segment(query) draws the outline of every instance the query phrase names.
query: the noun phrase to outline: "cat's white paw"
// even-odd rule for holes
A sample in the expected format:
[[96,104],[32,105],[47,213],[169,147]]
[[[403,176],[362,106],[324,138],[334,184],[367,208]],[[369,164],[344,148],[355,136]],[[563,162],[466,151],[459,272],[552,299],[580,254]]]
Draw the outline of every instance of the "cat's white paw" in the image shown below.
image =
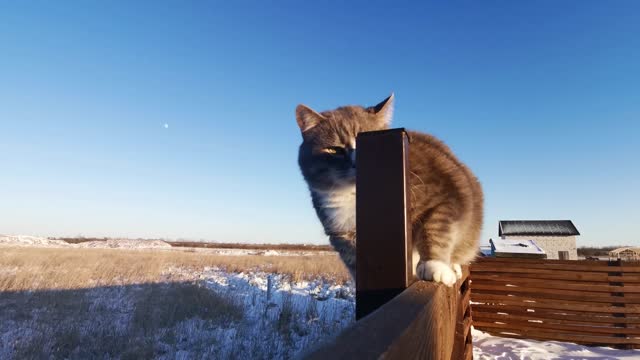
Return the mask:
[[429,281],[440,282],[448,286],[451,286],[456,283],[457,279],[456,274],[450,265],[442,261],[436,260],[430,260],[426,261],[420,261],[417,266],[416,270],[416,274],[420,279]]
[[457,279],[461,279],[462,277],[462,272],[461,265],[455,263],[451,265],[453,270],[455,273]]

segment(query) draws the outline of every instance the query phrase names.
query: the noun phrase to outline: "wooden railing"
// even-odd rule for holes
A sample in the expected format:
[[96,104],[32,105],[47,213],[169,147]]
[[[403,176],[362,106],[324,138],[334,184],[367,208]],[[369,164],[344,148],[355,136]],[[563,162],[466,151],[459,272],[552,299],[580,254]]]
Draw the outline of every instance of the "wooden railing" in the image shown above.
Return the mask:
[[410,213],[410,198],[407,192],[409,168],[408,157],[409,141],[403,128],[383,131],[359,134],[357,141],[358,154],[356,204],[357,241],[356,302],[356,323],[328,343],[305,356],[311,359],[414,359],[459,360],[472,358],[470,291],[468,276],[470,271],[465,266],[463,278],[451,287],[424,281],[416,281],[413,273]]
[[568,261],[529,259],[484,258],[471,265],[471,278],[473,318],[474,327],[497,336],[574,342],[582,344],[612,346],[623,348],[640,348],[640,263],[633,263],[598,261]]
[[422,281],[415,282],[407,289],[375,311],[363,318],[339,335],[333,340],[308,356],[309,359],[325,360],[330,359],[408,359],[467,360],[473,356],[469,299],[470,294],[468,276],[468,267],[464,267],[463,278],[453,287]]

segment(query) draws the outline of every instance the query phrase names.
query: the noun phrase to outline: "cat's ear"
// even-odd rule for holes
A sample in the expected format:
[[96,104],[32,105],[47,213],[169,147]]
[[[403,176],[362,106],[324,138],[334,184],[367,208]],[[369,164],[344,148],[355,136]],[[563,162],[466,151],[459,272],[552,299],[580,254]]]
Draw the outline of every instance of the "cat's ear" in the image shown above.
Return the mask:
[[324,117],[310,108],[302,104],[301,104],[296,107],[296,119],[302,133],[303,133],[316,126],[318,122],[323,120]]
[[393,93],[384,100],[378,104],[370,108],[377,116],[380,121],[386,126],[390,125],[393,116],[394,100],[394,95]]

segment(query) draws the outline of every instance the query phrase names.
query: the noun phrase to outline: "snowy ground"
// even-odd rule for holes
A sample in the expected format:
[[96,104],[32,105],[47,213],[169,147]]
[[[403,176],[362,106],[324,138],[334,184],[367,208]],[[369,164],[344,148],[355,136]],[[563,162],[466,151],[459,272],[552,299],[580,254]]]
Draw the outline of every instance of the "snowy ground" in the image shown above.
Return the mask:
[[[100,357],[106,359],[141,358],[169,359],[212,358],[253,359],[286,359],[299,356],[309,349],[334,336],[353,323],[355,304],[353,284],[338,284],[333,280],[320,277],[310,281],[292,281],[290,276],[256,270],[234,273],[211,267],[196,271],[179,268],[168,268],[162,275],[161,283],[38,291],[0,292],[0,359],[44,358],[79,359]],[[474,359],[594,359],[640,359],[640,351],[593,348],[568,343],[498,338],[473,329]],[[2,246],[79,247],[59,240],[24,236],[0,236],[0,252]],[[118,240],[111,242],[101,242],[84,246],[135,248],[143,245]],[[0,264],[0,282],[11,279],[19,269],[4,267]],[[167,249],[164,245],[148,243],[158,251]],[[287,252],[275,251],[264,255],[279,255]]]
[[0,359],[46,358],[65,359],[103,358],[108,359],[141,358],[168,359],[214,358],[227,359],[283,359],[295,357],[329,337],[334,336],[354,321],[354,294],[352,285],[337,285],[332,281],[320,278],[312,281],[292,282],[287,275],[259,272],[228,273],[216,268],[207,268],[199,272],[178,269],[167,270],[166,278],[191,279],[186,282],[101,287],[86,289],[0,293]]
[[557,342],[553,341],[545,342],[530,340],[494,337],[478,330],[473,329],[474,360],[549,360],[553,359],[564,360],[614,360],[618,359],[623,360],[640,359],[640,350],[620,350],[602,347],[588,347],[570,343]]

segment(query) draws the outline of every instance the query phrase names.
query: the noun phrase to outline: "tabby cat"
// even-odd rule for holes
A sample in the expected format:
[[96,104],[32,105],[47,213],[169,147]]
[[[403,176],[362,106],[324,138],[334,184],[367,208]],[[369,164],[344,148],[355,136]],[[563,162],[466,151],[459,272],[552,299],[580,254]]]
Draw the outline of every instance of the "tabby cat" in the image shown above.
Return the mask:
[[[461,276],[461,265],[471,262],[477,254],[483,215],[483,196],[481,187],[477,179],[465,165],[459,161],[445,144],[431,135],[410,131],[410,152],[409,156],[410,172],[411,218],[414,248],[416,271],[417,278],[443,283],[451,287]],[[296,107],[296,119],[302,134],[303,141],[299,149],[299,166],[309,188],[313,205],[327,235],[355,280],[355,248],[356,244],[355,221],[356,135],[360,132],[388,129],[392,118],[394,97],[392,95],[373,107],[347,106],[319,113],[304,105]]]

